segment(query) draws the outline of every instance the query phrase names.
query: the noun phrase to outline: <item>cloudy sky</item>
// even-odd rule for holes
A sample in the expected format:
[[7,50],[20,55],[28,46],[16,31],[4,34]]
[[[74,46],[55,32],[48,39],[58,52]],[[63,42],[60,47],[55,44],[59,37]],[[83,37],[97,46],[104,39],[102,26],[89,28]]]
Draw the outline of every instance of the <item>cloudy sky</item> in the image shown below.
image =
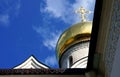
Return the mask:
[[[75,14],[75,10],[82,6],[85,8],[94,12],[94,10],[95,0],[0,0],[0,53],[0,68],[12,68],[22,63],[23,62],[32,55],[33,55],[41,62],[53,68],[58,68],[58,62],[56,57],[56,53],[55,49],[57,41],[62,32],[64,31],[72,25],[78,22],[82,19],[78,18],[81,16],[79,14]],[[88,15],[88,20],[92,20],[93,18],[93,13]]]

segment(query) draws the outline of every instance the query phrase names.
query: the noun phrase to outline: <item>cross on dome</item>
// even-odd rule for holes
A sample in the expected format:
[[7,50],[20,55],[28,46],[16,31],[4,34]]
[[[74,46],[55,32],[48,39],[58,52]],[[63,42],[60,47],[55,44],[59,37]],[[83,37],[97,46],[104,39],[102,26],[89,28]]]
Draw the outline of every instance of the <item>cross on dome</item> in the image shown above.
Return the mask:
[[81,14],[81,22],[85,22],[86,20],[86,15],[84,14],[90,14],[91,12],[91,11],[84,9],[86,8],[80,7],[79,9],[74,12],[77,13]]

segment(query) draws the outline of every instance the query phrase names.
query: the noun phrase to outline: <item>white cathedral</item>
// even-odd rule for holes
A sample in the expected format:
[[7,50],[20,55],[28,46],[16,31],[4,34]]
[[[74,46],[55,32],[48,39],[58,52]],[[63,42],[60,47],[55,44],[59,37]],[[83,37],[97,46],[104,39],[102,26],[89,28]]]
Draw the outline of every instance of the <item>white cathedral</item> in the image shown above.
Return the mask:
[[[74,25],[70,27],[70,28],[63,32],[59,39],[57,43],[56,49],[57,55],[55,56],[57,56],[60,68],[85,68],[87,67],[87,63],[89,47],[90,37],[91,35],[92,23],[91,21],[87,21],[86,18],[85,14],[90,12],[86,10],[82,7],[80,8],[78,8],[80,9],[76,11],[76,13],[80,13],[81,15],[81,22]],[[19,65],[13,68],[16,69],[44,69],[42,68],[46,69],[50,69],[51,68],[46,65],[40,62],[33,56],[29,57],[26,61]]]

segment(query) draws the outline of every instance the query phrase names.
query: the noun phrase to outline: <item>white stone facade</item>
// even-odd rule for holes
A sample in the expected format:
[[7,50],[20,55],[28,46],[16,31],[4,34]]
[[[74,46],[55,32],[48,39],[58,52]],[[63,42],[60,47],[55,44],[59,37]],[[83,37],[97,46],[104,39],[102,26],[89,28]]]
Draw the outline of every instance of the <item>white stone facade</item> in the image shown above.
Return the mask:
[[[68,48],[62,56],[60,60],[61,69],[62,68],[86,68],[87,64],[87,60],[89,48],[89,41],[87,42],[79,43]],[[70,58],[71,56],[72,60],[71,62]]]

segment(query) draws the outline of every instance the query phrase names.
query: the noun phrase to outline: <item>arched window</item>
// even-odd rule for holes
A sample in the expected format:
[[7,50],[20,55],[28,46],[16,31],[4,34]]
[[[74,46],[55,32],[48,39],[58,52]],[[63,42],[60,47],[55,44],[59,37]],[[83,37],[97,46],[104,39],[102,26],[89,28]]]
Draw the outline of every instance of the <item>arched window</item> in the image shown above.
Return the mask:
[[71,67],[73,63],[73,57],[71,55],[69,58],[69,67]]

